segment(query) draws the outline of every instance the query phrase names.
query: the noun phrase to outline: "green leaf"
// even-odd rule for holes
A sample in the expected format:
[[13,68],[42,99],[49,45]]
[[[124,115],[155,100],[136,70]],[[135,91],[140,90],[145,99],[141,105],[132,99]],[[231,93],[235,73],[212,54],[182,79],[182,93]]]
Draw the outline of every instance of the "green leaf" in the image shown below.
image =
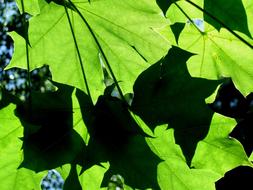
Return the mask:
[[134,89],[134,98],[131,108],[134,113],[140,116],[149,127],[153,130],[158,125],[166,123],[169,123],[169,127],[175,129],[175,137],[176,141],[181,147],[189,164],[194,152],[195,148],[198,141],[204,138],[208,131],[213,112],[208,107],[205,102],[205,98],[211,95],[218,85],[219,85],[220,81],[215,81],[191,77],[186,67],[186,62],[193,54],[173,46],[169,51],[165,58],[153,65],[142,73],[135,82]]
[[7,189],[20,190],[24,190],[31,189],[40,190],[40,181],[44,174],[43,172],[35,174],[35,172],[24,168],[18,169],[23,159],[22,149],[22,141],[18,138],[22,137],[23,129],[18,119],[14,116],[9,115],[14,112],[15,107],[12,103],[11,105],[7,107],[0,110],[0,118],[1,122],[0,127],[1,128],[0,133],[0,167],[1,169],[0,174],[0,178],[1,182],[0,185],[0,189],[7,190]]
[[253,33],[253,2],[250,0],[243,0],[243,2],[247,16],[249,30],[251,34],[252,37]]
[[179,0],[168,0],[170,1],[166,0],[156,0],[157,3],[162,10],[164,14],[165,15],[167,11],[171,4],[172,4],[177,1]]
[[[95,106],[88,102],[89,100],[87,96],[83,92],[78,91],[77,95],[80,105],[87,105],[83,107],[81,107],[84,121],[89,131],[90,137],[86,153],[85,162],[82,171],[86,172],[91,167],[96,164],[98,165],[102,162],[109,162],[110,166],[104,176],[102,187],[107,186],[112,175],[118,174],[122,176],[127,184],[134,188],[151,188],[158,189],[158,184],[156,179],[157,171],[157,164],[161,161],[150,149],[147,145],[144,137],[145,135],[132,118],[125,103],[119,99],[106,94],[102,96],[100,96]],[[149,168],[149,173],[145,172],[147,168]]]
[[65,182],[64,183],[64,190],[80,190],[85,189],[88,187],[90,189],[101,189],[100,186],[103,179],[104,174],[110,165],[107,163],[101,163],[101,166],[95,165],[84,172],[85,173],[80,174],[81,168],[81,166],[77,165],[66,164],[58,168],[56,168],[56,171],[60,173]]
[[232,0],[228,2],[224,0],[215,0],[211,1],[207,0],[193,0],[195,1],[188,0],[177,2],[170,7],[166,15],[172,22],[181,22],[186,19],[188,20],[196,18],[201,18],[207,22],[218,30],[225,28],[231,31],[237,31],[245,34],[251,37],[248,24],[246,9],[243,4],[242,0]]
[[[189,18],[203,18],[203,13],[192,6],[187,2],[185,1],[179,1],[177,2],[172,4],[169,8],[166,14],[166,16],[172,24],[177,23],[186,23]],[[204,3],[203,0],[195,0],[194,2],[200,6],[202,8]],[[188,19],[186,16],[186,15],[189,17]]]
[[250,162],[242,146],[236,139],[229,137],[229,133],[232,131],[235,126],[235,122],[233,119],[227,118],[218,114],[215,114],[212,121],[208,135],[203,140],[199,142],[192,161],[192,166],[199,169],[210,169],[218,173],[222,176],[228,171],[238,166],[242,165],[253,166]]
[[250,81],[252,81],[253,68],[251,66],[253,59],[253,50],[225,29],[221,29],[220,33],[211,26],[204,22],[204,32],[201,32],[194,27],[193,24],[187,24],[185,28],[181,34],[179,40],[179,46],[191,52],[197,54],[194,56],[187,62],[189,71],[192,76],[198,77],[202,77],[212,79],[218,79],[226,77],[231,77],[235,85],[241,92],[245,96],[252,92],[253,88]]
[[24,11],[24,12],[28,13],[32,15],[36,15],[40,13],[40,8],[38,2],[38,0],[16,0],[17,6],[18,4],[19,9],[23,14],[22,7],[22,3],[23,1]]
[[253,162],[253,152],[252,152],[249,158],[250,161]]
[[[104,174],[108,169],[109,167],[109,163],[102,163],[101,166],[95,165],[90,168],[83,173],[79,176],[79,180],[82,186],[82,189],[86,189],[87,187],[91,189],[100,189],[101,184],[103,180]],[[81,168],[79,168],[79,171],[81,171]]]
[[[204,3],[204,10],[212,15],[212,17],[216,18],[228,27],[229,29],[238,31],[243,33],[249,36],[251,36],[250,32],[249,31],[246,12],[242,0],[228,0],[230,1],[222,0],[215,0],[209,1],[211,0],[205,0]],[[215,20],[205,13],[204,14],[204,20],[213,26],[218,30],[220,30],[223,26]]]
[[[178,42],[179,46],[180,47],[198,55],[192,57],[187,63],[190,74],[195,77],[201,77],[211,79],[219,79],[225,77],[231,77],[236,86],[245,96],[252,92],[253,90],[251,83],[253,70],[251,68],[253,48],[252,47],[253,41],[243,34],[238,32],[236,33],[232,30],[236,28],[241,28],[245,34],[249,34],[240,24],[245,25],[246,20],[245,11],[241,12],[234,12],[230,14],[241,14],[234,19],[231,19],[231,22],[226,22],[227,26],[227,29],[221,27],[219,32],[212,26],[207,23],[202,12],[197,10],[197,8],[187,2],[189,1],[181,1],[173,4],[169,9],[167,13],[168,19],[173,23],[179,22],[186,23],[185,29],[180,34]],[[209,13],[221,20],[222,14],[225,18],[225,15],[220,13],[222,8],[215,6]],[[246,1],[244,6],[247,14],[248,20],[250,20],[251,11],[251,2]],[[204,6],[202,1],[195,1],[193,2],[201,8]],[[235,22],[237,17],[242,18],[241,22]],[[210,5],[214,2],[204,1]],[[249,22],[249,29],[251,30],[252,26]],[[227,5],[223,7],[226,9]],[[240,3],[238,0],[236,3]],[[223,12],[229,12],[228,10]],[[241,59],[242,56],[245,59]]]
[[[24,132],[22,150],[23,148],[24,159],[20,167],[23,167],[31,169],[37,172],[58,167],[64,164],[71,163],[77,163],[81,164],[83,162],[81,158],[83,153],[85,152],[86,146],[81,136],[73,129],[72,98],[73,88],[66,85],[55,84],[58,88],[57,92],[39,93],[32,93],[30,99],[26,102],[17,106],[15,113],[19,118],[24,128]],[[43,105],[42,102],[46,102]]]
[[167,126],[166,125],[160,126],[156,128],[154,133],[156,138],[148,138],[146,139],[148,143],[151,148],[158,156],[164,160],[164,162],[160,163],[158,167],[158,179],[161,189],[175,189],[186,190],[190,189],[199,190],[214,190],[215,188],[214,182],[219,179],[219,175],[218,175],[210,170],[200,169],[191,169],[187,166],[186,161],[181,150],[179,146],[175,144],[174,135],[174,130],[172,129],[166,130]]
[[[33,93],[28,102],[17,102],[3,93],[3,99],[0,103],[0,168],[4,168],[0,173],[0,189],[40,189],[39,185],[43,173],[34,174],[31,170],[38,172],[55,168],[59,171],[65,180],[64,190],[77,189],[106,189],[113,175],[121,175],[126,185],[125,189],[173,189],[214,190],[216,181],[228,171],[238,166],[244,165],[252,167],[252,154],[249,159],[240,143],[229,136],[235,125],[234,120],[215,114],[210,110],[205,101],[215,90],[222,81],[217,79],[231,77],[237,88],[245,95],[253,91],[252,45],[253,41],[249,38],[253,32],[252,17],[252,2],[248,0],[215,1],[191,0],[182,1],[146,0],[88,0],[84,1],[76,0],[71,1],[49,0],[17,0],[20,9],[33,15],[29,23],[29,46],[22,37],[15,33],[11,34],[15,42],[15,54],[9,67],[19,67],[32,69],[49,64],[58,91],[43,94]],[[134,81],[134,98],[130,108],[133,114],[128,111],[129,107],[123,99],[123,95],[132,91]],[[177,45],[181,48],[173,47],[168,51],[170,44]],[[11,102],[17,103],[16,108]],[[110,96],[118,93],[117,97]],[[225,3],[221,7],[218,3]]]
[[[134,1],[129,1],[125,0],[121,1],[113,0],[86,2],[73,1],[73,5],[76,6],[79,12],[68,10],[73,31],[74,32],[82,62],[79,61],[76,45],[74,42],[66,12],[63,6],[58,5],[53,2],[49,3],[39,0],[40,14],[32,18],[29,23],[29,38],[31,46],[29,49],[29,60],[31,69],[38,67],[45,64],[49,64],[54,81],[74,86],[86,92],[88,85],[93,101],[96,101],[97,97],[102,93],[104,88],[102,82],[103,78],[101,65],[99,57],[101,53],[108,69],[111,70],[110,75],[114,74],[118,82],[124,93],[131,92],[132,85],[139,73],[162,57],[169,47],[168,42],[163,39],[155,30],[166,25],[167,21],[164,17],[160,15],[160,11],[154,2],[148,0]],[[16,66],[26,68],[27,66],[24,40],[15,34],[12,34],[15,44],[15,54],[9,67]],[[85,77],[88,83],[85,86]],[[83,66],[84,74],[82,71]]]

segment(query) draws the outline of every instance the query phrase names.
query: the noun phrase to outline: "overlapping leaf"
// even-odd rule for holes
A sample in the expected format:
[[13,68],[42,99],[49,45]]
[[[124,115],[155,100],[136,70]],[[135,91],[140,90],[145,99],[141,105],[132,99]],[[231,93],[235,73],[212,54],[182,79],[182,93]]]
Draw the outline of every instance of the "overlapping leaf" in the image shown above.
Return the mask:
[[[221,0],[215,0],[211,1],[207,0],[193,0],[177,1],[173,0],[173,1],[166,2],[162,0],[157,0],[158,5],[159,5],[165,14],[168,8],[167,17],[173,20],[173,22],[180,22],[187,16],[192,19],[195,18],[203,18],[207,22],[213,26],[218,30],[222,28],[228,29],[232,31],[238,31],[247,35],[250,37],[251,36],[249,28],[250,22],[249,24],[248,20],[251,16],[247,14],[248,5],[250,7],[249,1],[247,0],[244,1],[240,0],[233,0],[229,1]],[[196,15],[202,15],[197,17]]]
[[[149,148],[145,141],[144,134],[132,118],[125,103],[117,98],[111,96],[107,94],[100,96],[95,106],[89,103],[89,97],[80,91],[78,91],[77,95],[80,105],[87,105],[81,108],[84,121],[89,131],[90,137],[86,153],[84,166],[81,170],[85,173],[87,169],[96,164],[98,165],[102,162],[109,162],[110,166],[106,173],[105,173],[102,185],[103,187],[107,185],[112,175],[120,174],[125,180],[126,184],[127,184],[134,188],[151,188],[158,189],[158,183],[156,179],[157,171],[157,166],[161,160]],[[149,168],[149,173],[146,172],[146,168]]]
[[[233,29],[240,28],[249,35],[249,32],[246,32],[246,27],[245,22],[247,22],[247,17],[244,15],[240,23],[236,22],[232,23],[234,27],[227,25],[227,29],[218,27],[221,31],[218,31],[212,26],[208,24],[212,19],[206,19],[207,16],[200,11],[195,7],[184,1],[184,2],[173,4],[167,12],[167,17],[174,22],[182,22],[187,23],[179,38],[178,43],[180,47],[196,54],[188,62],[188,68],[192,76],[213,79],[217,79],[225,77],[231,77],[237,88],[245,95],[249,94],[253,89],[253,88],[250,82],[252,80],[253,72],[251,65],[253,61],[252,59],[253,51],[251,46],[252,42],[249,38],[241,33],[233,31]],[[221,10],[218,10],[213,16],[222,20]],[[204,6],[197,2],[194,2],[200,7]],[[245,25],[244,30],[243,28],[240,24]],[[247,10],[251,9],[249,4]],[[247,12],[250,17],[250,11],[247,11]],[[231,17],[230,20],[237,20]],[[244,11],[241,14],[246,14]]]
[[[243,149],[242,145],[236,140],[230,137],[229,134],[235,126],[235,121],[232,119],[216,114],[215,114],[212,120],[209,132],[206,138],[199,142],[192,164],[191,169],[187,166],[185,158],[179,146],[175,144],[174,135],[174,130],[170,129],[168,130],[166,125],[156,127],[154,133],[154,138],[145,138],[151,148],[164,162],[160,163],[158,167],[158,179],[161,189],[170,189],[174,187],[182,189],[211,189],[215,189],[214,182],[221,178],[226,172],[235,168],[241,165],[253,167],[252,165]],[[147,131],[147,127],[141,119],[137,117],[136,119],[143,129]]]
[[218,173],[222,176],[228,171],[236,167],[241,165],[252,166],[252,165],[244,150],[242,146],[236,139],[229,137],[229,133],[232,131],[235,126],[235,122],[231,119],[227,118],[217,114],[215,114],[212,121],[208,135],[203,140],[199,142],[192,162],[192,166],[196,168],[205,169],[210,169]]
[[241,0],[232,0],[228,1],[224,0],[216,0],[208,1],[210,0],[205,0],[204,3],[204,11],[205,9],[204,16],[204,20],[206,21],[213,26],[219,31],[222,27],[226,27],[232,30],[238,31],[245,34],[249,36],[251,36],[248,26],[248,22],[245,7],[244,9],[243,1]]
[[[66,85],[55,84],[58,88],[57,92],[39,93],[32,93],[29,101],[17,106],[15,113],[19,118],[24,128],[23,141],[23,146],[22,146],[24,157],[21,167],[29,168],[37,172],[55,168],[67,163],[81,163],[80,158],[83,151],[84,153],[86,147],[81,136],[74,130],[72,109],[72,98],[73,88]],[[46,102],[43,105],[42,102]]]
[[154,152],[161,157],[165,161],[158,165],[158,179],[161,189],[177,189],[186,190],[190,189],[199,190],[214,190],[215,188],[214,183],[220,176],[210,170],[202,169],[191,169],[187,166],[186,161],[179,146],[175,144],[173,129],[166,130],[167,126],[160,126],[155,129],[155,139],[147,139],[148,143]]
[[[39,1],[40,10],[40,14],[34,17],[30,20],[29,35],[29,41],[31,45],[29,49],[29,59],[31,69],[46,64],[50,66],[55,81],[71,85],[80,88],[87,93],[87,85],[85,87],[84,74],[94,101],[103,92],[102,73],[100,55],[105,60],[106,66],[109,70],[111,69],[116,78],[124,92],[130,92],[132,84],[140,72],[162,57],[170,45],[154,30],[165,25],[166,21],[160,13],[161,12],[154,2],[145,0],[139,1],[119,1],[113,0],[85,2],[73,1],[73,5],[78,9],[79,13],[70,9],[68,11],[73,31],[74,32],[82,62],[78,59],[78,55],[73,38],[66,12],[63,5],[59,5],[52,2],[48,3],[42,0]],[[24,40],[13,33],[15,44],[15,52],[10,66],[27,67],[26,58],[26,54]],[[82,66],[85,70],[82,74]]]
[[131,109],[143,119],[150,127],[152,129],[158,125],[168,123],[170,127],[175,129],[175,137],[176,141],[181,147],[189,163],[194,153],[195,148],[198,141],[204,138],[208,131],[213,112],[208,107],[205,102],[205,98],[211,95],[221,81],[209,80],[191,77],[186,67],[186,62],[193,54],[173,46],[163,60],[153,65],[142,73],[135,82],[134,89],[135,96],[134,97]]
[[253,2],[250,0],[244,0],[242,1],[245,8],[246,13],[247,17],[249,30],[251,34],[252,37],[253,33]]
[[[233,120],[217,115],[212,118],[213,113],[206,105],[204,99],[212,93],[220,82],[190,77],[185,62],[189,59],[187,67],[193,76],[217,79],[230,76],[244,96],[253,90],[251,83],[253,79],[251,39],[247,38],[253,30],[252,24],[247,24],[246,19],[251,20],[252,3],[248,0],[234,0],[222,7],[217,5],[217,1],[205,1],[201,0],[191,1],[156,1],[142,0],[138,1],[130,0],[78,1],[40,0],[24,1],[25,11],[35,16],[30,20],[29,41],[31,45],[26,53],[24,38],[12,33],[15,43],[15,53],[10,67],[18,66],[26,68],[29,59],[30,69],[46,64],[50,66],[54,80],[62,83],[57,92],[33,96],[32,108],[27,104],[17,105],[16,114],[22,122],[13,116],[14,105],[0,109],[0,167],[1,189],[38,189],[42,174],[36,175],[26,168],[16,169],[20,166],[39,171],[65,165],[59,169],[65,180],[65,189],[99,189],[101,183],[105,187],[113,174],[122,174],[127,184],[134,188],[175,189],[214,190],[214,183],[228,171],[240,165],[252,166],[240,143],[228,135],[235,125]],[[156,63],[140,75],[134,86],[135,95],[132,108],[136,112],[145,120],[154,131],[154,138],[146,138],[132,119],[125,104],[120,100],[107,94],[100,97],[95,105],[90,100],[89,91],[94,103],[104,91],[102,68],[107,70],[111,78],[115,77],[124,93],[130,92],[137,76],[151,64]],[[165,20],[155,2],[161,7],[164,13],[168,7],[167,18],[174,24],[174,29],[178,29],[178,23],[186,24],[184,31],[178,30],[176,38],[180,47],[188,50],[196,55],[174,47],[162,61],[156,62],[166,54],[170,44],[155,31],[162,31],[169,22]],[[220,22],[198,10],[197,6],[211,12]],[[225,26],[220,23],[230,21],[233,16],[241,21],[233,20]],[[234,31],[244,38],[244,42],[232,33]],[[166,126],[155,127],[162,123],[169,123],[170,130]],[[81,89],[73,92],[74,88],[66,85],[71,85]],[[225,14],[231,7],[232,11],[230,15]],[[138,122],[143,128],[144,122]],[[18,5],[22,9],[21,0]],[[146,127],[149,135],[153,135]],[[193,168],[188,167],[190,162]],[[0,106],[6,106],[8,102]]]
[[[16,0],[16,2],[18,6],[21,11],[22,12],[23,12],[23,8],[24,8],[24,12],[27,12],[32,15],[36,15],[39,14],[40,10],[38,2],[38,0]],[[22,4],[23,2],[23,6]]]
[[15,105],[11,104],[11,105],[7,107],[0,110],[0,117],[1,121],[0,128],[0,176],[1,183],[0,184],[0,188],[4,190],[11,189],[15,190],[26,189],[31,189],[40,190],[40,180],[44,174],[42,173],[35,174],[35,172],[24,168],[18,169],[23,159],[23,154],[21,149],[22,147],[22,142],[19,138],[23,136],[23,129],[20,122],[16,116],[12,115],[11,117],[10,113],[14,114]]
[[253,91],[253,88],[250,81],[253,79],[252,76],[253,71],[251,66],[253,59],[252,60],[253,50],[238,39],[232,35],[228,31],[221,29],[220,33],[205,22],[205,33],[201,33],[192,25],[187,25],[181,34],[179,41],[179,45],[192,52],[198,54],[188,61],[188,67],[191,74],[195,76],[210,78],[214,79],[226,77],[231,77],[236,87],[240,90],[243,95],[247,95]]

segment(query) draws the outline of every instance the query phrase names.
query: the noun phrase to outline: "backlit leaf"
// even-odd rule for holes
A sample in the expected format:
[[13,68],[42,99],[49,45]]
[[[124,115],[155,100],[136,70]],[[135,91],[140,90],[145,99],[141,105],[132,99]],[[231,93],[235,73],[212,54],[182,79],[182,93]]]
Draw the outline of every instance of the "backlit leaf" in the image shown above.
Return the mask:
[[[68,84],[79,88],[87,93],[87,87],[85,84],[84,74],[87,80],[93,101],[103,92],[103,81],[102,70],[99,59],[99,54],[105,55],[104,59],[108,61],[107,69],[109,66],[124,92],[131,92],[131,87],[138,74],[150,65],[160,59],[170,46],[155,30],[167,24],[166,20],[160,13],[159,9],[154,2],[146,0],[138,1],[129,1],[125,0],[121,1],[113,0],[85,2],[73,1],[73,5],[78,9],[79,13],[70,9],[68,12],[83,64],[80,63],[67,16],[64,6],[61,6],[52,2],[49,3],[39,0],[40,14],[32,18],[29,23],[29,38],[31,46],[29,50],[30,69],[46,64],[50,66],[54,80],[58,82]],[[12,34],[15,44],[15,52],[10,66],[27,67],[26,60],[26,54],[24,40],[15,34]],[[84,69],[84,73],[82,71],[82,66]]]

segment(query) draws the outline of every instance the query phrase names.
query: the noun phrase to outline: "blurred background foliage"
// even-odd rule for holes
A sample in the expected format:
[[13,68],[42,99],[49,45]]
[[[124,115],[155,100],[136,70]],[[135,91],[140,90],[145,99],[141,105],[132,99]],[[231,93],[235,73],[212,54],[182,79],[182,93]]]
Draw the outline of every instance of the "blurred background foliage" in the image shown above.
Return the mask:
[[18,97],[19,100],[24,101],[29,97],[31,90],[41,92],[54,91],[55,89],[54,85],[50,81],[52,77],[48,66],[46,65],[40,68],[36,69],[32,71],[28,74],[27,70],[18,68],[12,68],[7,70],[3,70],[9,63],[12,57],[14,50],[14,46],[12,38],[7,33],[15,31],[25,38],[24,27],[28,27],[26,22],[24,23],[23,20],[24,16],[26,21],[30,18],[28,14],[21,15],[16,4],[14,0],[1,0],[0,3],[0,81],[1,95],[2,91],[6,91],[11,94]]

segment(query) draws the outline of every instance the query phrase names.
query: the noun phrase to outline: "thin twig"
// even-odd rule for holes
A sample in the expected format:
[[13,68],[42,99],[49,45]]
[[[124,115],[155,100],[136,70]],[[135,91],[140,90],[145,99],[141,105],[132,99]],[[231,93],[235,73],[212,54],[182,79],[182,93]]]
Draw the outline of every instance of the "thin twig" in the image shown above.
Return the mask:
[[125,103],[126,101],[122,91],[114,74],[112,69],[106,56],[96,36],[91,27],[82,14],[79,10],[71,0],[69,0],[69,2],[74,9],[78,14],[86,25],[94,40],[99,50],[105,61],[107,67],[112,77],[119,92],[121,98]]
[[[26,54],[27,70],[27,75],[28,85],[29,99],[29,103],[31,100],[31,82],[30,67],[29,52],[29,45],[27,41],[29,39],[25,39],[26,47]],[[25,14],[24,0],[21,0],[21,5],[23,17],[22,15],[22,24],[25,24],[26,20],[24,13]]]
[[218,23],[223,27],[226,29],[237,38],[245,44],[252,49],[253,49],[253,45],[251,44],[235,32],[231,29],[224,23],[220,20],[204,9],[199,6],[193,2],[189,0],[184,0],[196,8],[201,11],[212,19]]
[[84,68],[83,63],[81,56],[81,55],[78,45],[74,30],[72,25],[68,11],[65,2],[64,5],[65,10],[68,20],[71,31],[73,38],[74,42],[78,57],[81,68],[82,73],[84,80],[87,92],[89,97],[92,99],[88,84],[87,78],[86,77]]
[[184,15],[189,21],[190,22],[192,23],[197,30],[201,33],[203,33],[196,25],[192,20],[182,8],[175,2],[176,3],[174,3],[177,7]]

